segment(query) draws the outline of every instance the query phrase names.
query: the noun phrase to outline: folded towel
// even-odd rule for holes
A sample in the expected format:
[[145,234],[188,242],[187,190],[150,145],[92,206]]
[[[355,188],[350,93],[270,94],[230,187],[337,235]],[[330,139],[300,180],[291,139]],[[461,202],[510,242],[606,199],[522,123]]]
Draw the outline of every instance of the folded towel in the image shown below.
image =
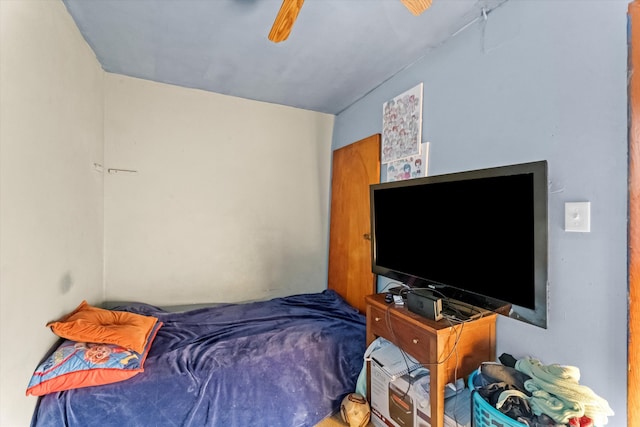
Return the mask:
[[525,383],[525,387],[531,394],[529,402],[535,415],[539,415],[546,414],[556,422],[562,424],[567,424],[570,419],[583,416],[585,412],[585,407],[582,403],[575,401],[567,401],[546,391],[538,386],[532,379]]
[[[574,415],[579,417],[586,416],[592,419],[595,425],[603,426],[609,422],[607,417],[615,414],[606,400],[596,394],[588,387],[579,384],[580,372],[577,367],[557,365],[544,365],[539,361],[530,357],[516,361],[516,369],[530,376],[532,378],[525,382],[525,388],[533,394],[540,391],[544,391],[556,397],[566,404],[566,408],[584,408],[584,412]],[[554,419],[559,422],[566,423],[567,422]],[[552,418],[554,416],[548,413]]]

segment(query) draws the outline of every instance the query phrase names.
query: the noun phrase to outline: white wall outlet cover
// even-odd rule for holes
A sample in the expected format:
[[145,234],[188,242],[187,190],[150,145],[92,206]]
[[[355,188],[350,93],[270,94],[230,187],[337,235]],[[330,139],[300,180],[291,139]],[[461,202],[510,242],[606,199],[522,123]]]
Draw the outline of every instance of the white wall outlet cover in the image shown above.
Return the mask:
[[565,231],[570,232],[590,232],[590,202],[567,202],[565,205]]

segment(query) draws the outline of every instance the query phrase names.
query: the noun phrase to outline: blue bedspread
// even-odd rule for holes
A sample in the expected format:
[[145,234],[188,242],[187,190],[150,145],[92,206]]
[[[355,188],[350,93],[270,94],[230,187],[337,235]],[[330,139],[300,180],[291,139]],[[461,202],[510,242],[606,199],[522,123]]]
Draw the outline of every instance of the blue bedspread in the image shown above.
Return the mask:
[[164,324],[157,335],[144,366],[145,371],[130,379],[119,383],[55,393],[41,397],[33,417],[32,426],[239,426],[312,426],[338,409],[343,395],[354,391],[357,378],[362,367],[365,348],[365,318],[332,291],[328,290],[321,293],[299,295],[245,304],[230,304],[178,313],[170,313],[146,304],[139,303],[116,308],[158,317]]

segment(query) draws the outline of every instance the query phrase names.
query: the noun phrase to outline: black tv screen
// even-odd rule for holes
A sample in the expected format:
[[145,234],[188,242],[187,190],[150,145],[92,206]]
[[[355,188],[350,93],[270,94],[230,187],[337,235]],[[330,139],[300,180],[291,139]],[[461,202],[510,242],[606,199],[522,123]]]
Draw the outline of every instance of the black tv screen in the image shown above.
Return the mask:
[[388,277],[413,287],[425,287],[436,290],[446,297],[462,301],[484,309],[494,310],[507,304],[511,305],[509,316],[546,328],[547,312],[547,161],[535,162],[371,185],[372,269],[374,273]]

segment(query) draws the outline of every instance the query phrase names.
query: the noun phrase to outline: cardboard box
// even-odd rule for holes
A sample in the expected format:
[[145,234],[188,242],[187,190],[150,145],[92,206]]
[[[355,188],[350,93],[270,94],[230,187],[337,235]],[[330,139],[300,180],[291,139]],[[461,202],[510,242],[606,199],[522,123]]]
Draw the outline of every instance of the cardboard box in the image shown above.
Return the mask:
[[423,368],[419,368],[408,374],[398,375],[392,375],[373,359],[371,363],[371,420],[375,427],[430,427],[430,408],[428,394],[424,395],[429,385],[429,371]]
[[[431,413],[429,396],[430,378],[429,371],[418,364],[414,364],[411,358],[405,360],[395,345],[383,349],[381,353],[372,352],[371,356],[370,367],[371,378],[370,382],[371,390],[371,422],[376,427],[431,427]],[[464,387],[464,381],[460,379],[455,387],[445,387],[445,406],[444,423],[445,427],[467,427],[471,425],[470,414],[470,391]],[[408,364],[411,368],[410,373],[406,373]]]

